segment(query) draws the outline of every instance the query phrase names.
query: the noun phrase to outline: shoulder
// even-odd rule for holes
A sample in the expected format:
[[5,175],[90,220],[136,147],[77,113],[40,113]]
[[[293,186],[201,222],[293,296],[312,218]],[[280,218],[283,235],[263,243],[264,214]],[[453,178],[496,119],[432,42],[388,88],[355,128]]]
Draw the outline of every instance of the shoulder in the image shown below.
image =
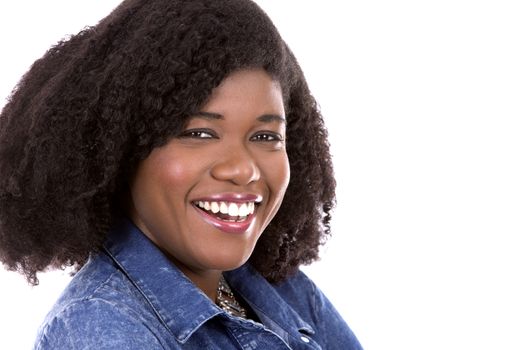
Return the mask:
[[118,270],[99,261],[95,261],[90,263],[75,276],[46,318],[38,333],[34,349],[42,350],[47,349],[82,349],[86,348],[109,349],[165,349],[161,334],[165,331],[145,303],[122,274]]
[[325,295],[308,276],[301,271],[299,271],[282,282],[275,285],[274,288],[279,294],[301,317],[306,322],[312,326],[315,332],[314,337],[319,344],[323,344],[327,348],[342,348],[356,350],[361,350],[362,348],[354,334],[345,321],[330,301]]
[[37,338],[35,349],[85,349],[89,348],[108,349],[163,349],[162,344],[150,327],[136,314],[108,300],[100,299],[88,299],[71,303],[50,318],[41,329]]
[[327,299],[321,291],[309,277],[300,270],[283,281],[274,285],[275,289],[283,299],[295,309],[302,311],[302,313],[308,314],[312,313],[314,317]]

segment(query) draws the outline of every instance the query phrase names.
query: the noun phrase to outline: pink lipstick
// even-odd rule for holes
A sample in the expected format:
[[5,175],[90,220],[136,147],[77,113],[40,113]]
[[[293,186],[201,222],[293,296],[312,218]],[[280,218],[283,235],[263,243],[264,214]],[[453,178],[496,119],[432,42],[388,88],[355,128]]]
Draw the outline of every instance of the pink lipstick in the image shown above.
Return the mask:
[[199,198],[200,199],[192,201],[193,206],[205,221],[224,232],[233,233],[244,233],[249,229],[255,217],[256,205],[262,201],[262,195],[244,193],[222,193]]

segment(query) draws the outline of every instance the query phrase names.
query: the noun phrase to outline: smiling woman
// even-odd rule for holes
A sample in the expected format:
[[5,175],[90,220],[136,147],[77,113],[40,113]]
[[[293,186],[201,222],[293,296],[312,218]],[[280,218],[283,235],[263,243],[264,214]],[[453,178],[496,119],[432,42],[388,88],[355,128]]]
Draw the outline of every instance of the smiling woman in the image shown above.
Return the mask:
[[130,185],[131,198],[128,211],[132,220],[142,232],[158,246],[162,248],[176,266],[214,301],[221,271],[230,270],[240,267],[248,260],[258,239],[278,210],[289,182],[289,167],[284,138],[285,133],[284,108],[280,86],[263,69],[237,71],[225,79],[213,92],[210,98],[195,116],[191,116],[180,134],[161,147],[154,149],[148,157],[140,163]]
[[37,273],[49,267],[74,266],[79,270],[43,323],[34,347],[38,349],[208,349],[361,349],[356,337],[320,290],[297,268],[314,260],[329,230],[335,185],[324,123],[295,58],[265,13],[250,0],[126,0],[102,21],[51,48],[22,79],[0,115],[0,258],[8,268],[23,272],[30,282],[37,284]]

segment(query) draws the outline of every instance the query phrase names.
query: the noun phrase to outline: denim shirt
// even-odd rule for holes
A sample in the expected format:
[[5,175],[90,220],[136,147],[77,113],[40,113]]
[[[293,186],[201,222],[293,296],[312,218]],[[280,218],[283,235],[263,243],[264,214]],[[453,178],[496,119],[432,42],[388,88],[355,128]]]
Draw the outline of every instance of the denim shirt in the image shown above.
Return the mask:
[[243,349],[247,350],[262,349],[337,349],[352,350],[362,349],[354,334],[320,290],[301,271],[279,284],[271,284],[248,264],[224,274],[232,289],[246,301],[256,314],[261,323],[229,315],[216,305],[199,289],[135,226],[128,219],[123,219],[112,230],[102,252],[92,257],[75,276],[46,318],[40,329],[34,349],[117,349],[121,350],[130,349]]

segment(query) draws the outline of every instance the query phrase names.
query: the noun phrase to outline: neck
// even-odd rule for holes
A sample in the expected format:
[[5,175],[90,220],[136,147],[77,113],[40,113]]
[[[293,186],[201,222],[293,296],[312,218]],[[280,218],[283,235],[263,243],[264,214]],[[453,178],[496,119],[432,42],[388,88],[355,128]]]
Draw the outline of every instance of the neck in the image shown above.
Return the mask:
[[217,295],[217,290],[219,283],[220,278],[223,272],[219,270],[203,271],[196,272],[188,269],[181,268],[181,271],[201,290],[215,303]]

